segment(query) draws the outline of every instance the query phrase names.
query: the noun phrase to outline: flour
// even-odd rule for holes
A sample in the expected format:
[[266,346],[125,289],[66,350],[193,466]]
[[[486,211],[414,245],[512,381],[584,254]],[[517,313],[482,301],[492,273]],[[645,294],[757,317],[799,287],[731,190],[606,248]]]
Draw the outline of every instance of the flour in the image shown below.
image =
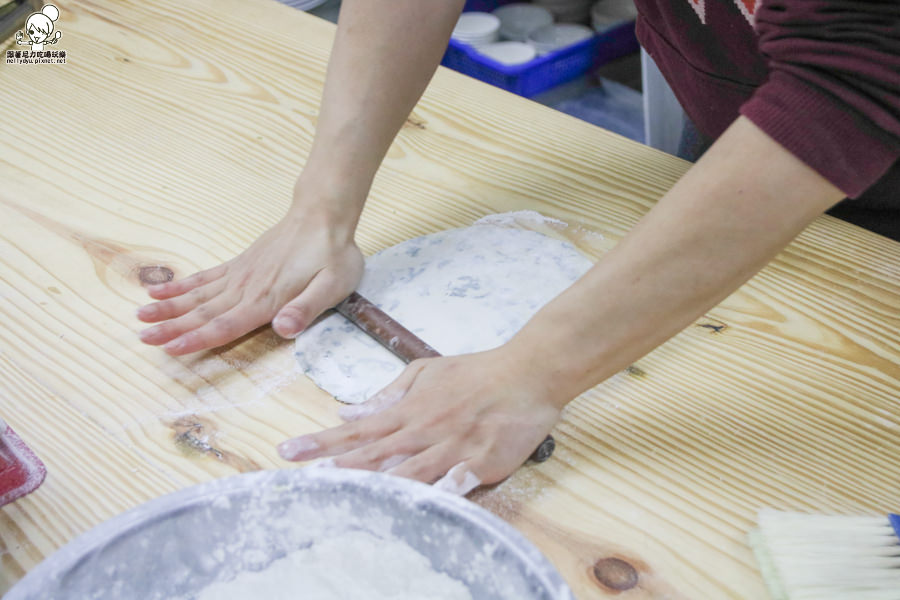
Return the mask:
[[481,480],[471,471],[467,469],[465,463],[458,463],[446,473],[446,475],[434,483],[434,488],[460,496],[464,496],[481,484]]
[[536,211],[530,210],[523,210],[511,212],[487,215],[481,218],[474,223],[476,225],[490,225],[513,226],[520,224],[528,224],[534,226],[552,225],[560,228],[564,228],[568,226],[564,221],[546,216]]
[[260,571],[246,571],[239,574],[232,581],[212,583],[197,596],[197,600],[246,600],[258,598],[269,600],[350,600],[471,600],[472,596],[464,584],[432,568],[427,558],[396,538],[385,539],[364,531],[350,531],[313,543],[310,547],[292,552]]
[[[442,354],[453,355],[487,350],[504,344],[542,307],[587,271],[592,264],[572,244],[532,231],[512,227],[515,223],[562,226],[566,225],[531,211],[489,216],[471,227],[441,232],[403,242],[370,257],[358,291]],[[315,383],[343,402],[358,404],[373,396],[402,372],[404,363],[339,315],[331,315],[313,326],[297,338],[295,353],[301,368]],[[372,406],[351,415],[357,418],[379,406]]]

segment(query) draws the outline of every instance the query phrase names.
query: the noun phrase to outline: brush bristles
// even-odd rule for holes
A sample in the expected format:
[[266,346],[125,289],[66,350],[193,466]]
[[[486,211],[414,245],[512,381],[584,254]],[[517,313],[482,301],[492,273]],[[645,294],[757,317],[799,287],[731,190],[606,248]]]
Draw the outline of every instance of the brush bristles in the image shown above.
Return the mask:
[[757,554],[763,574],[776,600],[900,600],[900,540],[887,517],[856,517],[813,515],[766,510],[759,513],[759,530],[751,536],[751,542]]

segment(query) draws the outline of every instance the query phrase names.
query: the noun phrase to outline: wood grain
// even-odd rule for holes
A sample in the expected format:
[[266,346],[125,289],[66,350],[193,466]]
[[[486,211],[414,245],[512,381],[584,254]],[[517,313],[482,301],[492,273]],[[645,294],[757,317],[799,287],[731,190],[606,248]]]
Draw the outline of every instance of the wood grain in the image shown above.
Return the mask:
[[[124,2],[76,0],[62,4],[59,27],[69,64],[51,67],[0,66],[0,216],[0,412],[47,463],[50,475],[38,492],[0,510],[0,592],[75,535],[140,502],[197,482],[252,469],[284,467],[273,447],[284,438],[337,423],[336,403],[296,371],[290,345],[265,328],[219,350],[176,360],[138,342],[134,308],[146,300],[139,275],[169,271],[176,277],[219,263],[238,252],[284,212],[311,143],[333,26],[266,0]],[[878,514],[897,507],[900,485],[900,245],[824,216],[753,280],[670,342],[572,403],[554,434],[559,445],[552,461],[525,467],[501,485],[476,493],[476,500],[515,524],[551,558],[581,598],[764,598],[763,584],[744,538],[759,507]],[[687,168],[686,163],[450,71],[440,71],[396,140],[375,182],[357,237],[367,254],[413,236],[467,224],[485,214],[531,208],[572,224],[564,232],[595,260],[616,243]]]

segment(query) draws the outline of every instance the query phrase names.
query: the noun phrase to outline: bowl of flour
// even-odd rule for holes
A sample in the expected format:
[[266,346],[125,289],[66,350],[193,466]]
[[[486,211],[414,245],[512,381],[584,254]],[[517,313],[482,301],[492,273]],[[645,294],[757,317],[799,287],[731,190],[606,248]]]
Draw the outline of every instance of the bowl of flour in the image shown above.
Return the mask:
[[511,526],[469,501],[417,482],[377,473],[344,469],[298,469],[254,472],[200,484],[154,500],[107,521],[68,544],[31,571],[5,596],[5,600],[69,599],[190,600],[298,599],[311,600],[451,600],[514,599],[573,600],[570,590],[546,558]]

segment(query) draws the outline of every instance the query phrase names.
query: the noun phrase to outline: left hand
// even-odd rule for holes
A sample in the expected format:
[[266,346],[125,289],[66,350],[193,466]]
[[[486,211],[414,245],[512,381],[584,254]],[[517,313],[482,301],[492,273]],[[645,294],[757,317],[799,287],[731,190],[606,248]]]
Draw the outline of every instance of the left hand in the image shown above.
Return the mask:
[[558,420],[561,406],[552,399],[549,390],[531,377],[523,367],[525,363],[509,357],[502,347],[488,352],[413,361],[397,379],[365,403],[343,407],[340,413],[346,424],[317,433],[291,439],[279,445],[279,452],[286,460],[301,461],[333,456],[333,466],[380,471],[429,483],[446,476],[439,486],[464,495],[477,485],[500,482],[524,463]]

